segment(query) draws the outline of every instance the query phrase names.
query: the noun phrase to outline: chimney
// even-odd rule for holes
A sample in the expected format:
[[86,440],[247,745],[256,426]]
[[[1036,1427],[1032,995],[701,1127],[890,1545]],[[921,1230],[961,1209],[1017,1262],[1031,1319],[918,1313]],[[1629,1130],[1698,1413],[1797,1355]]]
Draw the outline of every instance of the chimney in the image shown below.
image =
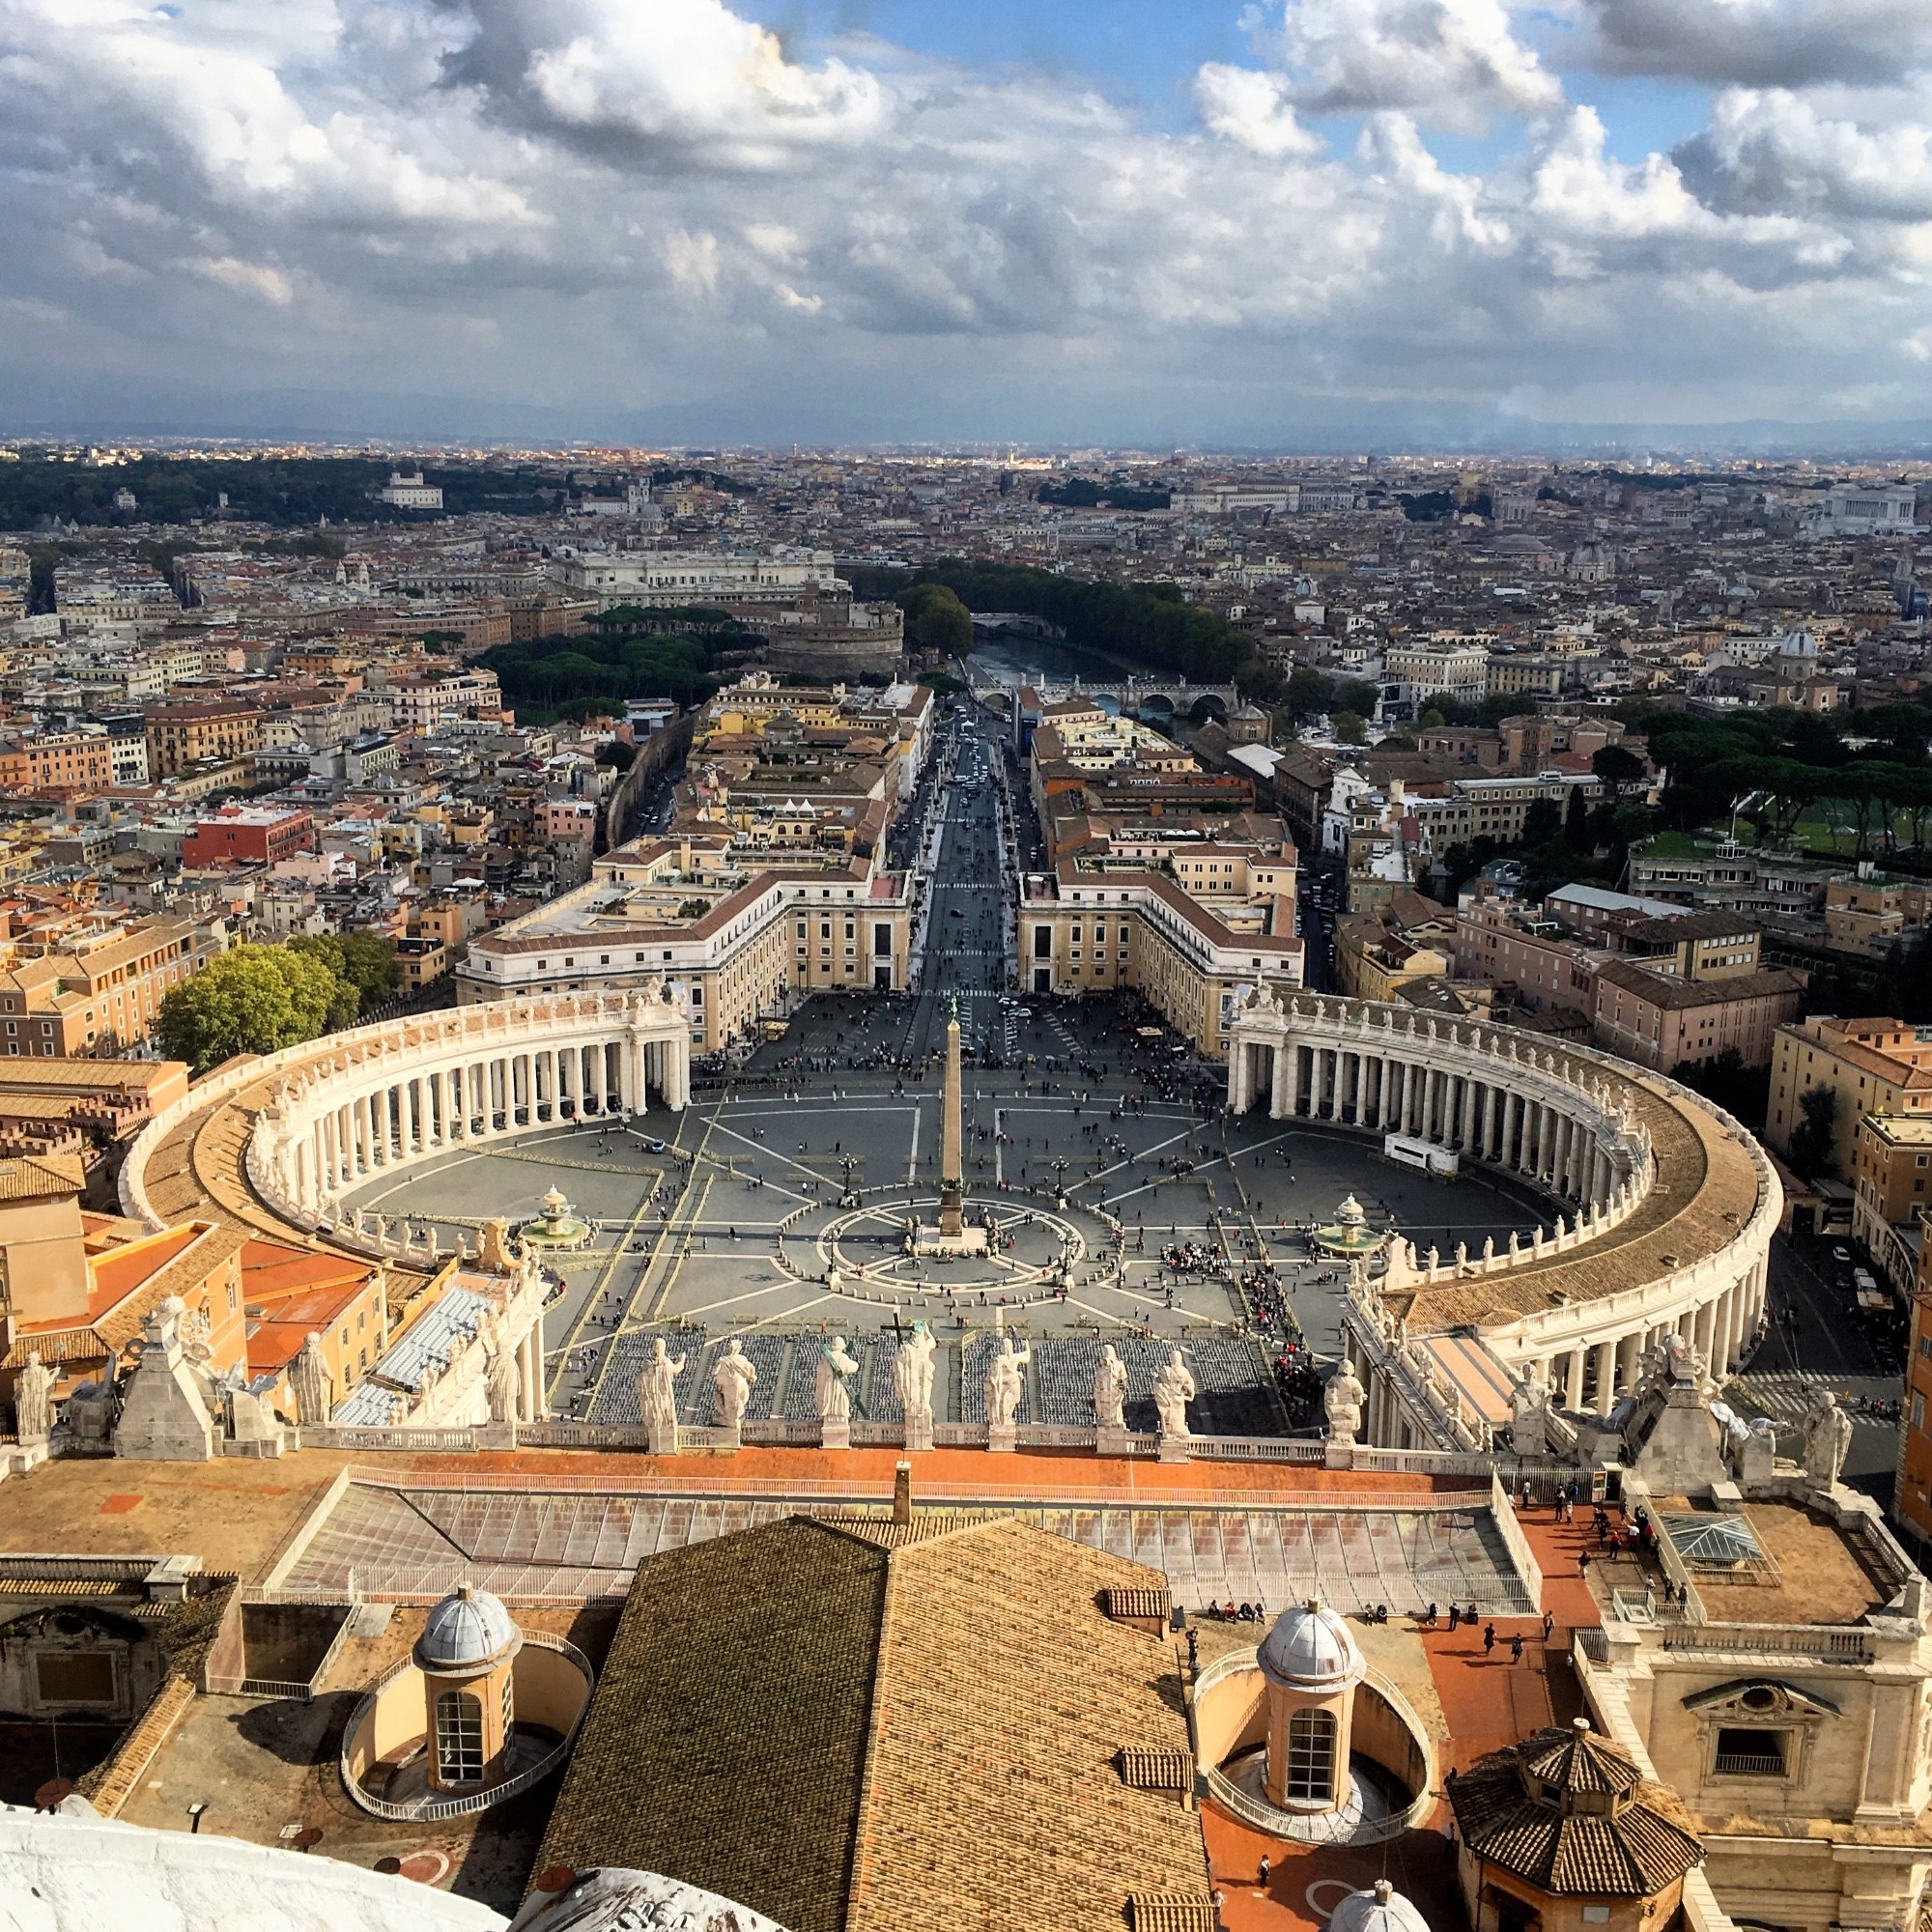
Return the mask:
[[895,1463],[893,1509],[893,1520],[895,1525],[910,1525],[912,1513],[911,1494],[911,1463],[905,1459]]

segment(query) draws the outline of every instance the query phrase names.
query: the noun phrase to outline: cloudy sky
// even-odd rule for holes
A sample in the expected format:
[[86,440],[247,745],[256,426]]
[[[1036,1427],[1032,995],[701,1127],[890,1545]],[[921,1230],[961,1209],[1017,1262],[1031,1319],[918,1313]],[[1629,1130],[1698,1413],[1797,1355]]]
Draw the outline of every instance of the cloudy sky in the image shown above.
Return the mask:
[[0,0],[0,432],[29,426],[517,436],[574,434],[683,441],[948,439],[1293,444],[1554,435],[1544,426],[1932,420],[1932,0]]

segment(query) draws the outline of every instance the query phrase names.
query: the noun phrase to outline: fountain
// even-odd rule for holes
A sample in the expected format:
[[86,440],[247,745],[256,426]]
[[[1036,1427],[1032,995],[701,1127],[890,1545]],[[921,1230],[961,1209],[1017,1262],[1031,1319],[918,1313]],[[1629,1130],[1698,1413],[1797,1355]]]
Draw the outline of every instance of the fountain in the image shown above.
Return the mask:
[[1350,1260],[1370,1257],[1379,1252],[1388,1236],[1368,1227],[1365,1211],[1350,1194],[1340,1204],[1333,1223],[1320,1227],[1314,1232],[1314,1245],[1323,1254],[1333,1258]]
[[592,1230],[587,1222],[574,1213],[572,1205],[558,1189],[554,1186],[542,1199],[540,1215],[520,1225],[518,1236],[526,1248],[540,1251],[568,1252],[586,1247],[592,1236]]

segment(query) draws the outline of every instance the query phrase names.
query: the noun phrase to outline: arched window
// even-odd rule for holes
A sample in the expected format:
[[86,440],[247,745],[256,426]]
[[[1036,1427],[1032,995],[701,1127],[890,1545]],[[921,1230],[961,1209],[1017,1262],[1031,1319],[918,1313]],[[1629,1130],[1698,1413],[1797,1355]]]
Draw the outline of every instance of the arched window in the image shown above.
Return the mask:
[[1335,1716],[1325,1709],[1295,1712],[1288,1725],[1285,1792],[1288,1799],[1312,1802],[1331,1801],[1335,1794],[1335,1764],[1338,1731]]
[[440,1780],[446,1784],[476,1783],[482,1780],[484,1764],[482,1706],[480,1700],[470,1693],[451,1690],[439,1694],[435,1704],[436,1744]]

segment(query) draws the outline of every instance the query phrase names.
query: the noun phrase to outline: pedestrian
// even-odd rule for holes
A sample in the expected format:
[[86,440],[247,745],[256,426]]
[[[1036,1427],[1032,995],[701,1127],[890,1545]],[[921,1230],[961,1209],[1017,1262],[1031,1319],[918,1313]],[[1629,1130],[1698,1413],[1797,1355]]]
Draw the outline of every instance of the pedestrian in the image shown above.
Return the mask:
[[1447,1624],[1449,1631],[1453,1632],[1458,1628],[1461,1621],[1460,1606],[1452,1603],[1448,1609]]
[[1555,1619],[1552,1612],[1546,1609],[1543,1618],[1544,1638],[1546,1643],[1549,1641],[1552,1635]]
[[1521,1662],[1524,1650],[1524,1642],[1520,1632],[1512,1634],[1510,1641],[1512,1654],[1511,1660],[1513,1664],[1518,1664]]
[[1271,1872],[1271,1860],[1264,1852],[1259,1860],[1259,1882],[1262,1889],[1265,1889],[1268,1886]]
[[1483,1647],[1486,1655],[1493,1651],[1496,1640],[1495,1627],[1492,1621],[1485,1626],[1483,1640]]

